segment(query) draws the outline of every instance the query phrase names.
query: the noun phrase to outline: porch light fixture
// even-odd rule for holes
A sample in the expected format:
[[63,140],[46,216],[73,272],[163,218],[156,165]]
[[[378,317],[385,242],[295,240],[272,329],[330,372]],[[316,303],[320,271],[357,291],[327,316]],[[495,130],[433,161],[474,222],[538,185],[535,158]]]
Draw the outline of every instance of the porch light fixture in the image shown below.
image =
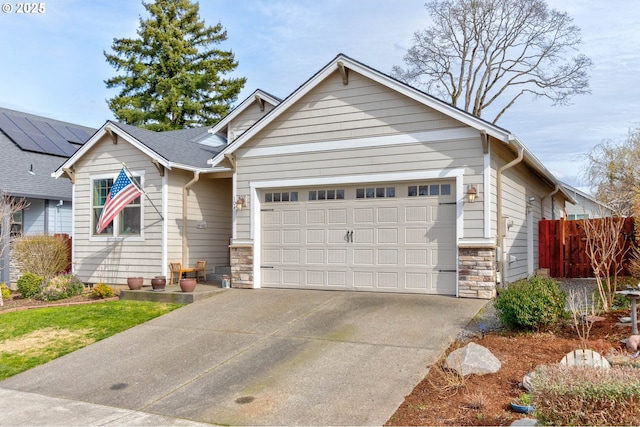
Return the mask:
[[476,197],[477,195],[477,191],[475,187],[471,186],[470,186],[467,193],[468,202],[472,203],[475,202]]
[[235,202],[234,207],[237,211],[239,211],[246,207],[246,197],[244,196],[238,196]]

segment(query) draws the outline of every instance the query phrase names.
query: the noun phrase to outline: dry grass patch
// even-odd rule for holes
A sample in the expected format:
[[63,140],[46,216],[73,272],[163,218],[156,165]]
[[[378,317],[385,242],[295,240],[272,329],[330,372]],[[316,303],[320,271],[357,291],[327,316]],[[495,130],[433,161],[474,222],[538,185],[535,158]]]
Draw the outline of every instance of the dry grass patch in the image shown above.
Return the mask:
[[81,344],[83,347],[96,341],[88,336],[89,330],[85,329],[71,331],[66,329],[44,328],[19,337],[6,340],[0,344],[0,353],[34,353],[51,346],[53,344],[58,345],[62,344],[71,345]]

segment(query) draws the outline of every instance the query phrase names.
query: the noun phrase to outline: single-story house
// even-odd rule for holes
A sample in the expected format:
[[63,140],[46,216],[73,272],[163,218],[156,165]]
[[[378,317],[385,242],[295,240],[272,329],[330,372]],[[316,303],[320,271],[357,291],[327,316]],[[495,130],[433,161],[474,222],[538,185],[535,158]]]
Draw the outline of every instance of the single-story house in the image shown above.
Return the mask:
[[[3,166],[0,170],[0,192],[26,201],[27,207],[10,218],[4,218],[5,223],[0,225],[3,235],[3,241],[7,241],[14,235],[43,233],[72,235],[72,186],[68,180],[56,180],[50,175],[87,140],[95,133],[96,129],[4,108],[0,108],[0,150],[2,154]],[[18,277],[18,271],[14,268],[6,268],[16,263],[11,263],[10,251],[7,246],[0,256],[0,283],[15,283]]]
[[[485,298],[493,298],[498,284],[529,276],[537,269],[537,220],[558,218],[571,198],[556,179],[511,132],[480,119],[344,55],[340,54],[283,100],[257,90],[214,127],[157,133],[109,121],[53,174],[73,182],[74,270],[87,282],[125,283],[128,276],[167,276],[170,261],[192,266],[198,260],[206,260],[209,266],[231,266],[233,287],[272,287],[436,294]],[[106,194],[124,163],[147,194],[125,208],[106,231],[96,235],[96,225]]]
[[594,197],[576,188],[565,183],[562,183],[567,193],[571,195],[575,202],[576,203],[567,203],[566,208],[566,219],[571,220],[576,220],[594,218],[611,217],[613,212],[612,208],[595,199]]

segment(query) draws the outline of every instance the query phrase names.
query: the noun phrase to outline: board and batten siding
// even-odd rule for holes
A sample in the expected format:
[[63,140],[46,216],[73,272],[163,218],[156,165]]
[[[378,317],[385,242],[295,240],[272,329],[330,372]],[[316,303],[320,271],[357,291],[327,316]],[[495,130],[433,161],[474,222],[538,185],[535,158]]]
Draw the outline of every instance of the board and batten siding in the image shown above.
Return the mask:
[[167,254],[169,262],[183,262],[188,266],[195,266],[196,261],[201,260],[207,261],[207,272],[212,272],[215,266],[228,266],[230,262],[228,246],[231,238],[232,194],[232,184],[230,178],[216,178],[206,174],[201,174],[197,182],[190,188],[187,198],[187,252],[183,255],[183,208],[182,199],[184,186],[194,178],[193,173],[179,170],[171,170],[169,174],[168,198],[169,200],[167,217],[168,225]]
[[122,167],[122,162],[126,162],[128,168],[135,174],[144,173],[143,184],[145,192],[159,210],[162,210],[162,178],[147,156],[120,137],[115,145],[109,137],[104,137],[75,163],[76,179],[74,193],[74,251],[73,270],[83,281],[91,283],[125,284],[127,277],[138,276],[149,278],[162,274],[162,221],[159,214],[151,205],[144,195],[142,196],[143,214],[143,237],[105,238],[91,236],[91,219],[92,177],[109,177],[116,178]]
[[[350,73],[348,86],[343,85],[341,77],[335,72],[270,123],[237,151],[237,194],[250,194],[250,184],[255,181],[350,176],[432,171],[434,177],[445,177],[442,171],[464,169],[464,188],[469,184],[481,185],[483,177],[483,154],[479,132],[384,86],[355,73]],[[482,204],[465,204],[464,209],[474,212],[471,220],[465,222],[465,236],[479,237],[483,235]],[[248,212],[242,211],[237,214],[237,239],[250,239],[250,218]]]

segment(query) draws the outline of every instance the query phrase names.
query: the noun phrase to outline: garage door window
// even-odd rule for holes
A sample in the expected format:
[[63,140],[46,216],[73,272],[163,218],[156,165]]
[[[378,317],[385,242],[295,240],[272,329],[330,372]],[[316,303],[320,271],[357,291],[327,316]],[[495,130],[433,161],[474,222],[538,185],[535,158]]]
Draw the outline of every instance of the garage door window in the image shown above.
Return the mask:
[[313,190],[309,191],[308,199],[309,201],[326,200],[344,200],[345,196],[345,192],[344,189],[331,189],[327,190]]
[[356,189],[356,199],[373,198],[395,198],[395,187],[370,187],[368,188],[360,188]]
[[451,195],[451,184],[431,184],[429,185],[412,185],[408,187],[407,193],[409,197],[435,196],[444,195]]
[[265,194],[265,203],[284,202],[298,202],[298,192],[270,192]]

